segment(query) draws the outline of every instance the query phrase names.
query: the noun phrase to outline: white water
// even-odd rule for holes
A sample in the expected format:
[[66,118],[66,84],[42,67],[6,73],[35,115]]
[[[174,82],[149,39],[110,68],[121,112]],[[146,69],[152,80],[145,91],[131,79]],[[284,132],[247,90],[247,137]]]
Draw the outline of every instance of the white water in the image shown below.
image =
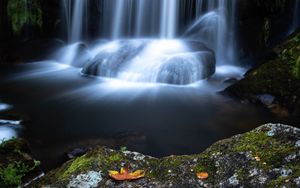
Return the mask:
[[121,37],[122,31],[123,20],[124,20],[123,18],[125,9],[124,8],[125,2],[126,1],[123,0],[119,1],[119,2],[115,4],[115,14],[113,22],[113,26],[112,30],[113,32],[113,39],[117,39]]
[[162,4],[161,17],[161,26],[160,24],[161,31],[161,35],[160,33],[161,38],[175,38],[177,25],[176,26],[177,21],[178,9],[178,0],[162,0],[163,6]]
[[[212,0],[207,3],[205,10],[207,11],[201,11],[197,12],[197,15],[200,15],[196,21],[188,28],[184,35],[185,37],[189,37],[203,42],[209,47],[215,51],[218,64],[235,64],[235,50],[236,52],[234,39],[235,33],[235,0],[230,1],[222,0],[214,1],[216,0]],[[197,7],[198,5],[198,10],[202,10],[205,5],[203,0],[198,0]]]
[[84,14],[87,14],[88,0],[63,0],[62,2],[64,6],[66,18],[68,34],[68,41],[72,43],[75,42],[82,40],[83,36],[83,31],[84,31],[87,20],[83,19],[87,16]]
[[[137,38],[152,38],[171,41],[182,41],[186,38],[191,38],[203,43],[215,52],[217,63],[219,65],[234,64],[235,60],[235,43],[234,39],[235,13],[235,0],[230,1],[224,0],[185,0],[187,1],[176,0],[99,0],[99,17],[100,27],[99,36],[103,35],[113,41],[124,40],[124,38],[136,39]],[[116,77],[122,80],[138,82],[138,81],[155,82],[158,74],[166,74],[166,79],[174,79],[181,83],[184,78],[173,78],[182,75],[190,74],[189,80],[196,81],[200,79],[203,72],[200,65],[204,65],[206,55],[198,54],[201,50],[196,53],[182,49],[169,57],[161,57],[166,55],[162,52],[156,55],[155,51],[167,49],[172,45],[177,46],[174,42],[154,42],[155,45],[149,50],[145,49],[130,60],[124,60],[121,70],[105,70],[104,76],[112,77]],[[74,43],[90,37],[84,32],[87,26],[87,20],[90,10],[86,0],[64,0],[65,10],[67,17],[69,42]],[[106,57],[102,61],[103,66],[97,62],[97,66],[93,65],[91,69],[95,71],[101,67],[102,70],[113,65],[106,65],[107,58],[111,61],[111,57],[117,56],[121,59],[126,47],[115,52],[109,52],[112,43],[108,45],[98,45],[90,50],[90,56],[86,59],[91,60],[99,53],[106,52],[100,56]],[[61,51],[58,60],[67,64],[72,64],[78,56],[77,54],[79,49],[77,44],[70,45]],[[185,25],[187,31],[182,34],[183,22],[187,19],[195,21],[191,26]],[[176,61],[175,65],[169,65],[173,57]],[[172,76],[168,75],[170,70],[172,70]],[[192,14],[193,8],[197,10]],[[109,51],[108,55],[104,54]],[[212,62],[211,56],[209,61]],[[130,40],[126,39],[130,44]]]

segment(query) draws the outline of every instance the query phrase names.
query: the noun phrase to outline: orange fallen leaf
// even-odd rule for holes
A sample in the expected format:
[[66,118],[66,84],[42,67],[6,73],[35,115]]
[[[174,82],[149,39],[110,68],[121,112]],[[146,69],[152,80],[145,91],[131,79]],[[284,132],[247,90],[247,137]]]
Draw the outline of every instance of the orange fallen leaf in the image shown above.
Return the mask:
[[258,162],[261,161],[260,157],[259,156],[255,156],[255,160]]
[[201,173],[197,173],[197,177],[201,180],[204,180],[208,178],[209,176],[210,175],[206,172],[199,172]]
[[133,172],[128,172],[130,171],[126,168],[121,168],[119,172],[117,171],[107,171],[109,172],[109,176],[113,179],[118,181],[133,180],[139,179],[144,177],[145,175],[145,171],[143,170],[137,170]]

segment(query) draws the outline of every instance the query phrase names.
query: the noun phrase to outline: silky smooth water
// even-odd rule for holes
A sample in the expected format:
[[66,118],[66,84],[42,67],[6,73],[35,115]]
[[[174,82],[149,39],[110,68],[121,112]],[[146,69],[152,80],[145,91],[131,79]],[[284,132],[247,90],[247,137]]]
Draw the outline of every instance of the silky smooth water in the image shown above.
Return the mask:
[[80,76],[78,69],[51,62],[38,62],[38,63],[10,66],[1,65],[0,72],[0,98],[14,107],[12,111],[23,114],[31,119],[24,126],[22,134],[30,143],[36,158],[42,161],[47,169],[58,166],[63,160],[65,152],[77,147],[87,147],[95,145],[103,145],[117,149],[126,145],[128,149],[159,157],[174,154],[189,154],[201,152],[215,141],[250,130],[264,123],[271,122],[281,122],[264,109],[249,105],[242,104],[216,93],[229,85],[222,82],[228,78],[241,76],[245,70],[232,66],[218,66],[216,76],[210,80],[200,82],[194,85],[186,86],[174,86],[162,84],[149,84],[119,81],[115,79],[87,78]]

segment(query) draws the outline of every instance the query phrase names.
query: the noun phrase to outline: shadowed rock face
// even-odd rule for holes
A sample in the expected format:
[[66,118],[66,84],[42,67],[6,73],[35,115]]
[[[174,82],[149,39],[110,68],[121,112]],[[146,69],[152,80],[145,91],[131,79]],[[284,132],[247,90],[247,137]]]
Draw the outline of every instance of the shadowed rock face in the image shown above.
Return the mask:
[[[300,130],[296,128],[285,125],[277,124],[266,124],[250,132],[217,142],[200,154],[181,156],[171,156],[159,159],[143,155],[139,153],[127,151],[118,151],[112,150],[102,147],[95,148],[83,156],[74,159],[66,163],[61,167],[48,173],[40,180],[34,183],[33,187],[41,187],[45,186],[58,187],[65,187],[76,182],[76,184],[93,185],[93,187],[201,187],[273,187],[277,186],[282,187],[300,187],[299,177],[300,173]],[[136,181],[124,182],[116,182],[109,178],[107,170],[116,170],[129,164],[131,170],[142,169],[146,171],[145,177]],[[196,175],[199,172],[206,172],[210,175],[207,179],[203,180],[198,179]]]
[[123,40],[119,41],[113,41],[100,46],[98,51],[94,58],[83,66],[82,73],[88,75],[100,76],[104,77],[117,78],[128,81],[147,82],[155,82],[180,85],[190,84],[209,77],[215,72],[215,66],[216,62],[214,52],[206,47],[203,43],[192,41],[186,41],[174,40],[170,41],[148,40]]
[[[229,94],[242,100],[248,101],[252,103],[261,103],[263,104],[280,117],[291,117],[296,119],[296,122],[299,122],[300,116],[300,66],[300,30],[298,30],[273,50],[273,58],[263,62],[263,64],[249,71],[245,76],[245,78],[233,85],[227,88],[224,93]],[[272,96],[272,101],[268,103],[261,99],[261,96],[267,96]]]

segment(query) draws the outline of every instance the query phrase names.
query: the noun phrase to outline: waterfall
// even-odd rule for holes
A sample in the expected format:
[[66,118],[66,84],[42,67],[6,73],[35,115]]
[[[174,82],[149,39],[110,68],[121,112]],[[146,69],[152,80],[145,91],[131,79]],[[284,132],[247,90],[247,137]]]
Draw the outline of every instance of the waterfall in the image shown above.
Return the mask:
[[[69,40],[73,44],[59,52],[63,55],[62,61],[82,68],[82,74],[107,77],[136,82],[154,82],[183,85],[190,84],[210,77],[215,73],[216,65],[233,64],[235,60],[235,10],[236,0],[121,0],[95,0],[88,6],[88,0],[64,0]],[[100,28],[96,39],[108,39],[96,44],[90,48],[80,41],[93,38],[90,36],[94,31]],[[88,16],[99,19],[98,23],[88,23]],[[93,32],[84,32],[87,27],[93,28]],[[97,12],[93,9],[96,4]],[[100,24],[95,28],[94,24]]]
[[72,43],[82,40],[83,36],[83,32],[87,24],[87,20],[83,19],[88,16],[84,15],[87,14],[87,7],[88,0],[64,0],[63,2],[66,18],[67,25],[68,41]]
[[123,0],[120,1],[117,2],[119,3],[115,3],[115,14],[113,22],[113,26],[112,30],[113,36],[112,35],[113,39],[115,39],[120,38],[121,34],[123,28],[122,27],[126,18],[124,18],[125,7],[124,9],[125,1]]
[[136,37],[141,37],[143,29],[142,31],[142,29],[144,26],[144,17],[146,9],[145,4],[146,4],[145,1],[138,1],[137,4],[137,11],[136,15],[137,15],[136,19],[135,34]]
[[209,47],[215,51],[218,64],[230,63],[230,64],[234,63],[235,55],[235,44],[234,40],[235,30],[235,21],[234,23],[235,15],[235,0],[230,1],[224,0],[210,0],[206,2],[206,6],[203,10],[204,5],[203,0],[196,0],[197,9],[199,10],[196,15],[198,16],[197,20],[188,28],[183,37],[187,37],[202,41]]
[[178,10],[177,12],[178,6],[178,1],[176,0],[162,0],[163,6],[162,4],[161,17],[161,24],[160,22],[161,35],[160,33],[161,38],[174,38],[176,33],[176,31],[177,25],[176,27],[177,20]]

